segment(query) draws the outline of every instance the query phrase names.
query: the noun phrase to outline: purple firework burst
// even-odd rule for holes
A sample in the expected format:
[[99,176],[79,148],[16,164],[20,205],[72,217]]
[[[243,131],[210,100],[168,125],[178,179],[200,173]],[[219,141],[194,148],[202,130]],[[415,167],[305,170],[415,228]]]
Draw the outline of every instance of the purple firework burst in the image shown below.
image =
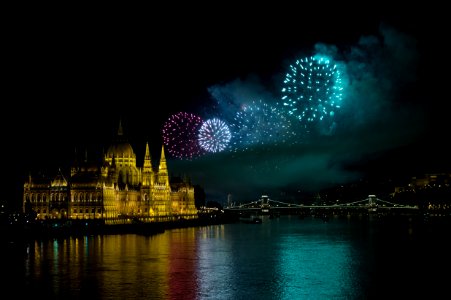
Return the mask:
[[202,125],[203,122],[201,118],[191,113],[184,112],[180,112],[170,116],[163,126],[162,132],[163,138],[163,142],[166,146],[169,153],[174,157],[182,159],[191,159],[201,155],[203,151],[198,142],[198,135],[199,129]]

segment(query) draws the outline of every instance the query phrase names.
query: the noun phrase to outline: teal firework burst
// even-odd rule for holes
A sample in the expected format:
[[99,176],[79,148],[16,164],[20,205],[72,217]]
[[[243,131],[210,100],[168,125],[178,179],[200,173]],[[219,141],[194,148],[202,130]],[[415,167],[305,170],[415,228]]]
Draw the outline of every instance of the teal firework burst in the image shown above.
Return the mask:
[[342,73],[337,65],[328,58],[321,56],[313,56],[298,60],[294,64],[289,66],[289,71],[286,75],[283,84],[281,101],[282,109],[290,115],[296,118],[306,127],[313,123],[332,122],[336,113],[341,107],[343,96],[343,92]]

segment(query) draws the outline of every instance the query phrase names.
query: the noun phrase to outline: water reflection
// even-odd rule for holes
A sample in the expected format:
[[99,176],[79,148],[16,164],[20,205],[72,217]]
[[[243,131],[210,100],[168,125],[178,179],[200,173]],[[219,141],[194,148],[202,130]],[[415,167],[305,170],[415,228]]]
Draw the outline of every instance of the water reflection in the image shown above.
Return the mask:
[[350,242],[349,237],[334,225],[326,224],[320,221],[300,224],[298,219],[287,217],[266,222],[260,225],[236,224],[227,225],[218,235],[209,235],[210,239],[199,242],[199,276],[202,280],[200,287],[200,298],[228,299],[236,299],[275,298],[280,299],[307,298],[329,298],[340,297],[353,298],[358,296],[358,278],[351,275],[352,271],[356,264]]
[[282,234],[279,239],[278,244],[277,276],[275,276],[279,284],[279,288],[281,299],[306,298],[313,297],[327,299],[338,297],[345,297],[355,299],[354,291],[356,291],[354,279],[350,274],[352,271],[354,261],[349,240],[338,232],[332,233],[327,231],[330,224],[322,224],[322,228],[309,228],[313,224],[309,224],[290,234]]
[[[368,298],[372,295],[384,297],[396,290],[401,296],[409,290],[398,283],[401,277],[418,287],[425,282],[432,284],[441,277],[433,276],[438,261],[442,262],[451,248],[442,239],[433,237],[430,231],[421,231],[409,225],[394,230],[392,225],[374,226],[370,224],[352,223],[345,220],[334,220],[328,223],[315,219],[300,220],[293,217],[282,217],[257,224],[236,224],[168,230],[163,234],[150,237],[135,235],[113,235],[78,237],[35,242],[21,245],[9,245],[3,248],[8,277],[1,284],[4,292],[11,292],[15,295],[28,297],[45,296],[70,299],[85,298],[108,299],[117,298],[184,299],[257,299],[332,298],[357,299]],[[427,267],[428,273],[427,277],[419,270],[420,266]],[[426,254],[428,261],[418,259]]]

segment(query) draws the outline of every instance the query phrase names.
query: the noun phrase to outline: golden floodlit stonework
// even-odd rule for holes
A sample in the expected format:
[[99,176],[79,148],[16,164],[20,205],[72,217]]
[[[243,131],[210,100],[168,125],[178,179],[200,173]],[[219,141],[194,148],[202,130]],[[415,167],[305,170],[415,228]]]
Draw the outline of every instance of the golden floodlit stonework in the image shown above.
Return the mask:
[[24,185],[23,202],[23,211],[36,213],[36,219],[103,219],[107,223],[114,223],[137,220],[144,221],[162,221],[183,218],[195,218],[197,214],[194,197],[194,188],[187,179],[170,182],[163,145],[161,152],[158,169],[153,168],[148,142],[146,148],[143,166],[138,168],[136,157],[132,147],[124,137],[121,123],[115,141],[111,144],[100,163],[96,164],[88,163],[87,159],[83,161],[76,160],[72,165],[70,175],[67,179],[61,171],[52,179],[30,176]]

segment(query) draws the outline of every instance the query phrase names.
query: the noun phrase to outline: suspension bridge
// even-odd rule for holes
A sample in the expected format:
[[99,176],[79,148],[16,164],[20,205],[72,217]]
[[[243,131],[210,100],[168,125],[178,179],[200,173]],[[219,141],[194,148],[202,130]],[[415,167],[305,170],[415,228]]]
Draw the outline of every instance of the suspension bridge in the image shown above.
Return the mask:
[[326,211],[330,213],[345,213],[362,212],[373,213],[404,212],[413,212],[419,209],[417,206],[412,206],[404,205],[380,199],[374,195],[370,195],[364,199],[347,203],[325,204],[317,204],[309,205],[288,203],[280,201],[272,200],[267,195],[263,195],[259,200],[243,204],[235,205],[231,205],[224,208],[224,211],[231,213],[259,213],[263,214],[280,213],[304,213],[309,209],[312,213],[319,211],[323,213]]

